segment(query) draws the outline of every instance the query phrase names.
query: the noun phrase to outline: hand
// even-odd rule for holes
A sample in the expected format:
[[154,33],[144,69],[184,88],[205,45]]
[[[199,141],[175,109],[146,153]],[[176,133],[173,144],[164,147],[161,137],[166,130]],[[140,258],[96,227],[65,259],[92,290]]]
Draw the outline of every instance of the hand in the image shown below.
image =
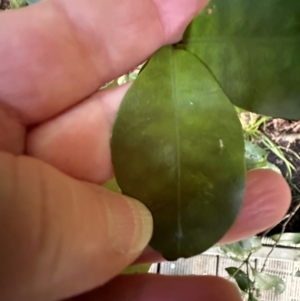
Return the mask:
[[[109,145],[110,131],[119,105],[129,85],[103,91],[98,91],[102,85],[133,68],[145,60],[162,45],[178,41],[187,25],[193,17],[209,1],[201,0],[46,0],[33,6],[15,11],[0,13],[0,151],[0,281],[0,299],[7,301],[47,301],[62,300],[95,289],[95,291],[70,300],[109,301],[192,300],[239,300],[238,292],[232,285],[223,279],[212,277],[165,277],[158,275],[119,276],[110,281],[124,268],[138,258],[149,241],[152,230],[151,216],[145,207],[135,200],[108,191],[99,186],[113,176]],[[221,242],[228,242],[238,240],[261,231],[277,223],[287,210],[290,200],[290,193],[287,185],[280,176],[270,171],[256,171],[248,173],[247,190],[243,209],[235,224]],[[158,255],[148,248],[139,260],[148,261]]]

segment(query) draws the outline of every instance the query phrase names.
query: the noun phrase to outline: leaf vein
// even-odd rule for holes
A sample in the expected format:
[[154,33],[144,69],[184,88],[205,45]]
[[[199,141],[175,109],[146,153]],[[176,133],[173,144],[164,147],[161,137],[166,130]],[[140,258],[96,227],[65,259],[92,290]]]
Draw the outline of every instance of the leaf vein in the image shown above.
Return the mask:
[[174,55],[171,55],[171,71],[172,91],[172,95],[174,110],[174,118],[175,132],[176,154],[177,176],[177,233],[177,250],[178,254],[181,254],[181,240],[183,236],[182,226],[181,205],[181,155],[180,138],[180,134],[178,112],[178,95],[177,86],[178,82],[177,80],[175,62],[176,64],[176,59],[174,59]]

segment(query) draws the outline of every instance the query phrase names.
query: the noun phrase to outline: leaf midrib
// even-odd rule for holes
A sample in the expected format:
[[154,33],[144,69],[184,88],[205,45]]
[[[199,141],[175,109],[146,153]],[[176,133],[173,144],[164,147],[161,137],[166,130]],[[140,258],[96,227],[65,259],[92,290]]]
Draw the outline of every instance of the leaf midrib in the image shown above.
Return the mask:
[[177,61],[174,59],[175,55],[174,53],[177,50],[170,50],[174,52],[170,56],[170,61],[171,67],[170,69],[171,73],[172,95],[173,104],[174,110],[174,123],[176,150],[177,177],[177,229],[178,227],[177,235],[178,233],[177,242],[177,251],[179,255],[181,252],[181,239],[183,235],[182,229],[181,202],[181,154],[180,139],[180,135],[178,115],[178,111],[177,84],[176,69],[175,65]]

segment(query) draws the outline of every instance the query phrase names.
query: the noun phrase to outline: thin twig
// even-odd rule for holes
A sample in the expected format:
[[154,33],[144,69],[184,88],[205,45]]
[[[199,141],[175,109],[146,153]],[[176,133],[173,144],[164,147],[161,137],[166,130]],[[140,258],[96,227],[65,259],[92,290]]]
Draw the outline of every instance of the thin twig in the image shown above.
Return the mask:
[[266,257],[266,258],[260,272],[263,272],[266,266],[268,260],[270,256],[274,250],[277,246],[283,234],[286,229],[287,224],[289,223],[292,218],[297,212],[300,208],[300,202],[290,214],[289,218],[285,221],[282,227],[282,229],[278,239],[272,247],[270,251]]
[[235,277],[236,274],[240,271],[241,271],[241,268],[246,264],[246,260],[244,260],[233,274],[233,275],[230,276],[228,280],[230,280],[234,277]]
[[252,293],[252,289],[250,277],[249,266],[249,261],[247,261],[246,270],[247,270],[247,274],[248,280],[247,278],[248,288],[248,292],[249,294]]
[[293,181],[289,181],[289,185],[292,186],[293,190],[294,189],[299,193],[300,193],[300,189],[293,183],[291,182]]
[[230,276],[229,280],[233,278],[240,270],[241,272],[241,269],[244,265],[249,263],[249,260],[251,256],[251,255],[254,253],[250,252],[246,259],[242,262],[233,275]]

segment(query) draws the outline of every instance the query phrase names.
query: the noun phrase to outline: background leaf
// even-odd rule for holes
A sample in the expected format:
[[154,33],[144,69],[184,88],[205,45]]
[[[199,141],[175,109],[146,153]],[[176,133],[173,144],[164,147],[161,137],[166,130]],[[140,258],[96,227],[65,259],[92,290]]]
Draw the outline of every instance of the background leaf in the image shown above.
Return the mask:
[[245,155],[246,165],[246,169],[249,170],[265,167],[267,164],[267,153],[265,150],[258,146],[248,141],[245,141]]
[[106,188],[114,192],[122,193],[121,189],[120,188],[117,183],[116,179],[114,178],[110,180],[103,185]]
[[252,253],[257,251],[262,248],[261,239],[255,236],[254,236],[247,239],[243,240],[239,242],[243,249],[247,252]]
[[130,266],[124,270],[121,274],[135,274],[148,273],[149,270],[151,266],[151,264],[146,264],[142,265],[136,265]]
[[184,36],[183,43],[188,50],[197,55],[213,74],[231,101],[237,106],[259,114],[290,119],[300,119],[300,17],[300,1],[284,0],[212,0],[208,5],[191,24]]
[[262,247],[260,238],[255,237],[251,237],[251,238],[241,241],[229,244],[222,245],[219,247],[221,251],[231,258],[232,259],[236,261],[242,262],[242,261],[246,260],[250,253],[256,252],[258,250]]
[[222,245],[219,247],[222,252],[232,259],[236,261],[241,262],[247,259],[249,253],[244,250],[239,242],[235,242],[237,243],[225,244],[227,245]]
[[280,237],[280,234],[276,234],[270,237],[274,240],[274,241],[284,243],[296,244],[300,244],[300,233],[283,233]]
[[41,1],[42,0],[27,0],[25,1],[29,4],[34,4]]
[[245,292],[249,292],[249,288],[253,287],[253,283],[252,282],[249,278],[246,273],[239,269],[235,267],[229,267],[227,268],[226,269],[227,273],[234,278],[240,289]]
[[271,163],[267,161],[267,152],[259,146],[256,145],[251,142],[247,141],[245,141],[245,157],[246,167],[247,171],[255,169],[273,169],[271,170],[278,172],[276,173],[282,174],[280,170],[276,165]]
[[114,125],[111,143],[113,163],[117,181],[123,193],[142,201],[152,212],[154,220],[154,233],[150,244],[167,259],[174,260],[180,257],[188,257],[201,253],[217,242],[227,231],[233,223],[240,209],[244,194],[245,176],[243,133],[235,110],[205,66],[194,56],[185,51],[168,46],[161,49],[153,56],[141,74],[128,91],[121,105]]
[[20,8],[26,6],[27,6],[27,2],[24,0],[10,0],[10,5],[12,9],[15,9]]
[[276,296],[282,293],[283,293],[286,287],[284,281],[280,278],[276,276],[258,272],[256,269],[253,269],[253,274],[255,281],[255,285],[262,291],[274,290]]

